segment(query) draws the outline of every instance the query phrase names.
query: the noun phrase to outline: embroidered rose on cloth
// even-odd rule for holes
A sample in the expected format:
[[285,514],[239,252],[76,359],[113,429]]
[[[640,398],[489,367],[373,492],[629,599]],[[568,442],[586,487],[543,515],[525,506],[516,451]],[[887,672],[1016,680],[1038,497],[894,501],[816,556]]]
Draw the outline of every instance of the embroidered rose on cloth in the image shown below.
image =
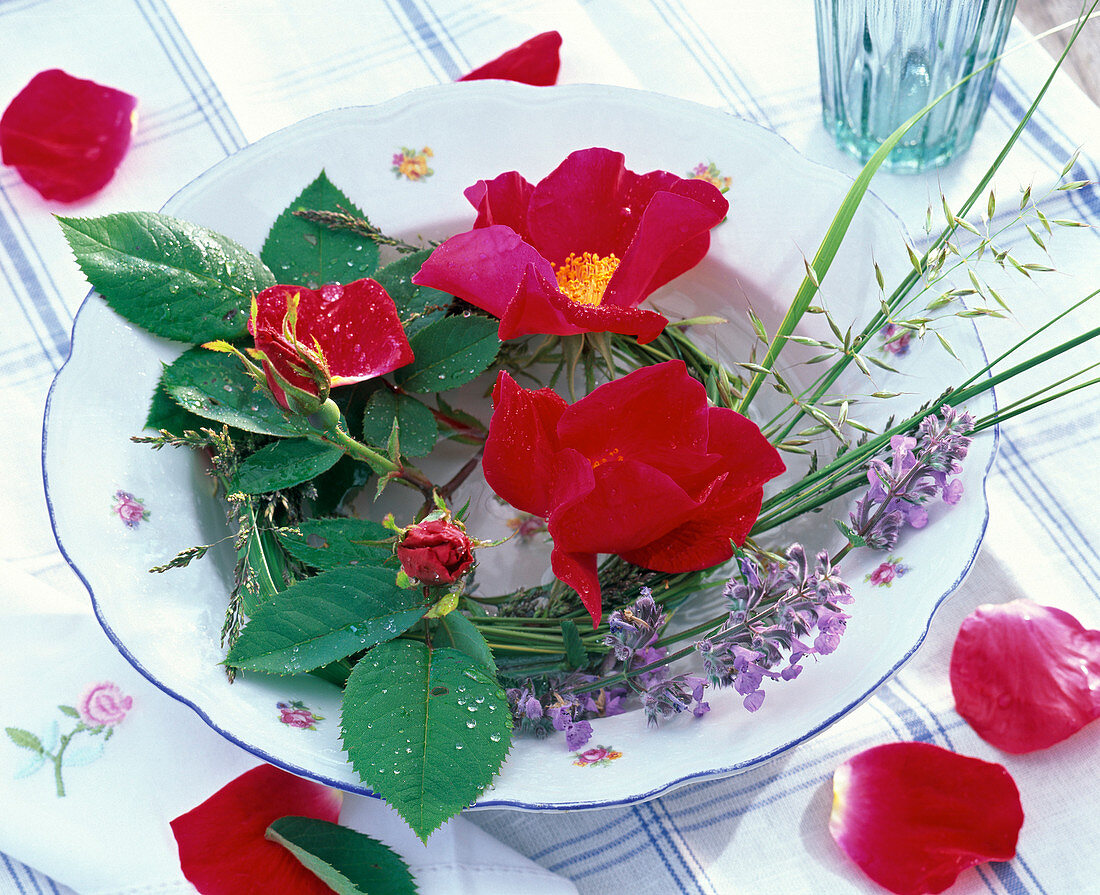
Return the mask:
[[132,697],[124,694],[115,683],[106,682],[92,685],[86,692],[77,707],[81,720],[90,727],[101,726],[113,726],[121,723],[133,705]]
[[505,372],[501,372],[494,391],[494,408],[483,460],[486,481],[499,496],[518,509],[546,518],[554,544],[552,560],[554,575],[577,591],[596,624],[601,616],[601,593],[597,570],[597,554],[614,553],[639,566],[665,572],[699,571],[731,558],[731,541],[742,544],[759,514],[764,483],[785,470],[779,455],[752,422],[732,410],[708,406],[704,387],[688,375],[684,363],[673,361],[644,368],[601,386],[571,406],[550,389],[524,390]]
[[3,164],[14,166],[23,180],[47,199],[65,202],[74,202],[92,195],[108,183],[128,150],[135,123],[136,98],[119,90],[74,77],[58,68],[38,73],[11,102],[0,119],[0,148]]
[[626,169],[622,153],[596,148],[574,152],[535,186],[513,171],[469,187],[464,194],[478,212],[473,230],[452,237],[435,250],[412,281],[453,294],[499,318],[499,337],[505,339],[531,334],[572,335],[588,332],[611,332],[637,336],[642,343],[656,338],[668,322],[661,314],[637,306],[656,289],[698,264],[709,248],[709,230],[724,218],[729,203],[712,184],[658,170],[640,175]]

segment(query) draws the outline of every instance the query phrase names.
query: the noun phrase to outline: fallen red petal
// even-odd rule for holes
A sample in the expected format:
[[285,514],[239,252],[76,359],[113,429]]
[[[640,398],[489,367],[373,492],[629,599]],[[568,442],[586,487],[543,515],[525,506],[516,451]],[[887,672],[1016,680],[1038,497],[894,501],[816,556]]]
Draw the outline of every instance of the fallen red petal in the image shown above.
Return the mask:
[[85,198],[99,190],[110,181],[129,147],[134,125],[135,97],[119,90],[74,77],[57,68],[38,73],[12,101],[0,119],[0,147],[4,164],[14,166],[24,181],[47,199],[70,202]]
[[309,871],[284,847],[265,838],[265,831],[274,820],[289,815],[310,817],[335,823],[338,819],[342,797],[338,791],[298,777],[265,763],[239,776],[195,808],[172,821],[171,825],[178,847],[183,875],[204,895],[331,895],[332,890]]
[[982,738],[998,748],[1017,754],[1046,748],[1066,738],[1100,716],[1100,631],[1086,629],[1070,613],[1024,600],[1017,600],[1004,604],[979,606],[961,625],[951,656],[950,680],[958,712]]
[[1016,843],[1024,818],[1016,784],[1002,766],[957,754],[929,743],[892,743],[868,749],[841,765],[834,774],[834,801],[828,829],[840,847],[871,879],[898,895],[922,895],[942,892],[967,868],[986,861],[1007,861],[1015,855]]
[[457,80],[464,81],[487,79],[506,80],[538,86],[550,86],[556,83],[560,66],[559,52],[562,42],[561,35],[556,31],[548,31],[535,36]]

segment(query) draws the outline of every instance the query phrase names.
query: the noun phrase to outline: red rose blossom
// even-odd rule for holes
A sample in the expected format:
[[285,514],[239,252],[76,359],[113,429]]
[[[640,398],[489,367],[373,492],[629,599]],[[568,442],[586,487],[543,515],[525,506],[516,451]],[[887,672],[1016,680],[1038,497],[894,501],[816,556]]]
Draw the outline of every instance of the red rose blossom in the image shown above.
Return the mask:
[[[271,390],[279,404],[285,409],[291,409],[284,388],[278,380],[316,396],[328,387],[350,384],[379,376],[410,363],[413,355],[393,301],[382,286],[374,280],[362,279],[345,285],[329,284],[315,290],[293,285],[277,285],[264,290],[257,296],[249,326]],[[287,313],[297,298],[296,316]],[[307,358],[324,372],[311,371]]]
[[601,386],[571,406],[550,389],[524,390],[505,372],[500,373],[494,392],[495,406],[482,460],[486,481],[498,495],[518,509],[546,518],[554,543],[552,563],[556,577],[576,590],[597,625],[602,614],[596,554],[612,552],[639,566],[664,572],[684,572],[707,568],[731,558],[730,540],[742,545],[759,513],[763,483],[785,470],[778,453],[750,420],[731,410],[708,406],[704,387],[688,375],[684,363],[673,361],[646,367]]
[[204,895],[331,895],[332,890],[298,861],[288,849],[265,838],[265,831],[273,821],[288,815],[308,817],[335,823],[339,816],[342,794],[324,785],[302,779],[265,763],[239,776],[195,808],[170,822],[177,843],[183,875]]
[[1061,610],[1021,599],[1006,603],[981,605],[964,620],[956,638],[950,662],[950,681],[958,712],[984,740],[1010,753],[1027,753],[1054,745],[1100,717],[1100,631],[1086,629],[1075,617]]
[[841,765],[834,774],[834,801],[828,829],[840,847],[871,879],[898,895],[920,895],[943,892],[967,868],[985,861],[1007,861],[1014,856],[1018,835],[1024,818],[1017,788],[1008,772],[1000,765],[957,754],[932,744],[909,742],[888,744],[868,749]]
[[535,36],[457,80],[464,81],[491,79],[506,80],[538,86],[550,86],[556,83],[560,65],[559,51],[562,43],[561,35],[556,31],[548,31]]
[[0,119],[0,147],[3,164],[14,166],[23,180],[47,199],[73,203],[95,193],[109,182],[129,147],[134,126],[136,97],[119,90],[74,77],[58,68],[38,73],[11,102]]
[[410,578],[428,585],[444,585],[451,584],[467,571],[473,562],[473,543],[460,526],[447,519],[440,518],[428,520],[408,527],[396,548],[396,554],[405,572]]
[[660,170],[640,175],[625,169],[622,153],[594,148],[575,152],[535,186],[514,171],[469,187],[464,194],[478,212],[473,230],[452,237],[436,249],[413,278],[413,282],[449,292],[500,318],[499,335],[502,340],[530,334],[570,335],[588,332],[612,332],[637,336],[642,343],[656,338],[668,322],[661,314],[637,306],[656,289],[700,262],[709,248],[709,230],[724,218],[729,203],[712,184],[696,179],[684,179]]

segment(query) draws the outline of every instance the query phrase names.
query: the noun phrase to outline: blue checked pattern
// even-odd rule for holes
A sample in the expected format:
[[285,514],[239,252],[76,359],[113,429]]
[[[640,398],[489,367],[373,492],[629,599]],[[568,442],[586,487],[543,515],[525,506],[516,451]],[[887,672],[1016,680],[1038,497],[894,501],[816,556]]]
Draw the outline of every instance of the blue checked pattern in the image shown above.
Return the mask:
[[[156,207],[206,167],[278,127],[334,106],[377,102],[416,86],[449,81],[538,31],[556,27],[564,34],[562,82],[592,81],[637,86],[717,106],[776,130],[810,158],[855,173],[857,166],[834,150],[821,128],[812,15],[808,0],[729,4],[692,0],[389,0],[300,5],[192,3],[188,0],[98,0],[93,13],[83,0],[0,1],[0,101],[6,102],[36,71],[55,66],[126,89],[139,97],[140,126],[135,143],[116,180],[94,199],[64,213],[93,215],[121,209]],[[649,803],[578,813],[476,812],[469,816],[484,829],[588,893],[841,893],[878,892],[840,854],[825,832],[834,767],[865,747],[896,740],[919,740],[1005,763],[1021,788],[1027,818],[1016,860],[966,871],[951,892],[1029,895],[1100,892],[1100,825],[1095,823],[1097,725],[1032,760],[1006,758],[982,743],[954,711],[946,671],[954,631],[976,604],[1024,595],[1071,610],[1089,627],[1100,627],[1100,524],[1093,476],[1100,396],[1094,392],[1014,420],[1002,429],[999,456],[988,484],[991,516],[987,545],[970,578],[939,612],[918,655],[867,703],[816,739],[771,762],[724,781],[688,785]],[[1,558],[48,583],[74,588],[51,538],[36,479],[39,420],[48,385],[67,354],[72,315],[87,290],[46,208],[9,168],[0,171],[0,404],[10,431],[0,435],[0,451],[23,475],[5,489],[7,516],[21,519]],[[924,179],[880,177],[875,190],[909,222],[921,221],[926,203],[964,195],[1027,107],[1048,68],[1047,56],[1032,47],[1005,61],[983,128],[967,157]],[[998,196],[1010,197],[1021,182],[1048,183],[1078,146],[1085,147],[1071,178],[1100,180],[1100,111],[1061,80],[998,178]],[[1095,230],[1060,233],[1053,250],[1061,281],[1022,292],[1015,323],[989,345],[991,355],[1067,298],[1081,297],[1100,281]],[[0,853],[0,893],[67,893],[72,891]],[[1045,212],[1100,227],[1100,192],[1056,193]]]

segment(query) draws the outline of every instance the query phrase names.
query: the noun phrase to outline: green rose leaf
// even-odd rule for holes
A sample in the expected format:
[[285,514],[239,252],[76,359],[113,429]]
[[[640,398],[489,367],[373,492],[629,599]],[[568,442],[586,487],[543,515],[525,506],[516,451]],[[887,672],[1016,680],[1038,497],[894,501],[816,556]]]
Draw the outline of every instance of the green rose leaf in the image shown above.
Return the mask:
[[452,302],[452,295],[431,288],[413,284],[411,280],[431,253],[431,248],[405,255],[377,271],[375,278],[386,290],[397,307],[399,316],[406,324],[406,332],[409,337],[431,323],[443,318],[445,310]]
[[406,863],[390,848],[373,838],[338,824],[307,817],[287,816],[271,822],[264,837],[285,847],[309,870],[339,895],[415,895],[417,888]]
[[576,670],[584,667],[589,660],[576,624],[570,619],[562,619],[561,624],[562,639],[565,647],[565,653],[566,663],[569,668]]
[[252,432],[286,437],[304,435],[311,430],[304,421],[288,415],[265,394],[256,390],[255,383],[245,370],[241,361],[234,356],[196,347],[185,352],[163,371],[161,382],[164,389],[183,409],[199,416]]
[[413,396],[393,392],[387,388],[380,388],[372,394],[364,410],[363,435],[366,441],[385,450],[396,419],[398,426],[398,435],[402,455],[411,458],[425,456],[431,452],[437,440],[438,429],[432,410]]
[[378,245],[368,238],[348,230],[335,230],[296,216],[292,213],[301,209],[341,212],[362,218],[363,214],[340,189],[334,186],[323,171],[282,213],[272,226],[261,253],[261,258],[276,275],[280,284],[294,284],[316,289],[326,283],[345,283],[372,276],[378,264]]
[[181,436],[185,430],[197,431],[201,428],[209,426],[209,421],[182,408],[163,388],[163,374],[153,394],[144,427],[157,431],[166,430],[174,435]]
[[334,445],[312,441],[304,438],[281,439],[266,446],[247,457],[240,465],[232,485],[232,490],[253,494],[267,493],[290,487],[308,481],[331,468],[343,455],[343,449]]
[[342,709],[342,741],[360,778],[399,812],[422,841],[443,822],[474,801],[499,770],[509,750],[512,719],[505,696],[495,678],[478,662],[456,649],[445,648],[429,649],[423,642],[403,638],[376,646],[357,663],[347,682]]
[[394,555],[389,545],[373,545],[365,542],[392,540],[393,532],[378,523],[368,520],[345,518],[315,518],[301,521],[296,527],[297,533],[279,533],[279,539],[287,553],[304,564],[320,570],[329,570],[345,566],[380,566]]
[[163,215],[146,212],[126,212],[88,219],[58,217],[59,223],[83,273],[111,307],[130,322],[158,336],[193,343],[244,336],[252,297],[276,282],[272,273],[258,258],[237,243],[209,229]]
[[5,727],[6,733],[15,745],[31,750],[39,754],[44,753],[44,748],[39,737],[32,733],[23,729],[15,727]]
[[290,674],[310,670],[346,657],[366,648],[398,636],[418,621],[428,606],[419,589],[402,589],[396,586],[394,570],[368,567],[342,567],[299,581],[259,606],[229,652],[225,663],[233,668],[279,674]]
[[455,388],[473,380],[492,364],[500,347],[500,342],[497,336],[498,320],[476,315],[449,316],[423,328],[409,339],[415,358],[412,363],[396,371],[395,376],[398,385],[409,391],[422,392],[437,392]]
[[495,675],[497,668],[491,650],[484,637],[467,617],[455,610],[438,619],[432,632],[432,641],[434,645],[451,647],[467,655]]

